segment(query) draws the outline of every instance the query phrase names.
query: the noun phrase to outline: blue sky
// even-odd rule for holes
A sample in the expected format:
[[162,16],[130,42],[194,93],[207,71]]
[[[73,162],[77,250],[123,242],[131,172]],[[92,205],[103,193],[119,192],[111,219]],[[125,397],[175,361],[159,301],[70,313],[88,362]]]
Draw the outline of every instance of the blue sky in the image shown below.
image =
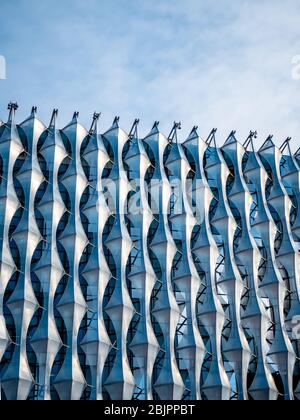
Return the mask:
[[26,118],[32,105],[38,105],[40,117],[48,122],[53,107],[59,108],[61,126],[67,123],[75,110],[79,110],[83,124],[89,125],[94,111],[101,111],[103,132],[109,127],[115,115],[120,115],[123,128],[128,131],[135,117],[139,117],[141,134],[147,134],[155,120],[160,120],[162,130],[168,135],[174,120],[182,121],[183,127],[180,137],[185,138],[194,125],[198,125],[200,134],[205,138],[213,127],[218,127],[220,143],[225,140],[231,130],[236,129],[239,140],[244,140],[251,128],[259,131],[258,145],[271,132],[279,144],[288,136],[292,136],[295,149],[300,143],[300,80],[292,79],[292,58],[300,53],[300,2],[296,0],[78,0],[1,0],[0,27],[0,54],[5,57],[7,65],[7,80],[0,80],[0,118],[6,119],[6,107],[9,100],[17,100],[20,106],[19,119]]

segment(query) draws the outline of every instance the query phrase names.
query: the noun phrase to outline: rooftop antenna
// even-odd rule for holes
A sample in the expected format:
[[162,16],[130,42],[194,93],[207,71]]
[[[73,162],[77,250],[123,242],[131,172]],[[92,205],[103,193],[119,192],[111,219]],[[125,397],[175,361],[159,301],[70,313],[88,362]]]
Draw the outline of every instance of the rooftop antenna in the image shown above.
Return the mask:
[[58,113],[58,109],[54,109],[52,115],[49,126],[49,128],[51,128],[55,127],[55,125]]
[[280,148],[281,153],[284,153],[285,149],[288,148],[289,154],[292,155],[291,149],[290,146],[290,141],[293,139],[290,137],[288,137],[283,143],[281,147]]
[[198,135],[197,130],[198,130],[198,126],[194,126],[191,131],[189,135],[189,137],[193,135],[193,134]]
[[250,131],[249,135],[244,144],[243,145],[246,150],[247,150],[250,144],[251,144],[253,151],[254,149],[253,139],[257,139],[257,135],[258,135],[257,131]]
[[158,129],[158,127],[160,123],[159,121],[155,121],[153,126],[152,129],[153,130],[154,129]]
[[92,135],[96,129],[97,125],[97,121],[98,122],[101,115],[101,113],[96,113],[96,111],[93,115],[93,119],[90,130],[89,129],[89,134]]
[[13,110],[11,109],[16,110],[17,110],[19,106],[18,105],[15,101],[15,104],[14,102],[10,102],[8,105],[8,110]]
[[182,126],[181,127],[181,122],[174,122],[173,127],[168,137],[168,139],[170,142],[171,143],[175,141],[177,144],[178,142],[177,131],[180,130],[181,130]]
[[217,128],[214,128],[210,133],[206,141],[206,144],[210,147],[212,142],[213,142],[215,147],[216,147],[216,140],[215,136],[217,132]]
[[234,140],[236,140],[235,133],[236,135],[236,131],[234,130],[232,130],[226,140],[224,144],[224,146],[225,146],[230,143],[232,138],[234,138]]
[[113,125],[118,125],[120,120],[120,116],[117,116],[114,118]]
[[269,142],[271,142],[271,146],[273,147],[274,146],[273,139],[273,135],[270,134],[265,141],[259,150],[259,152],[260,152],[265,149],[268,145]]
[[9,113],[8,122],[11,122],[12,121],[16,111],[18,108],[18,104],[15,102],[10,102],[8,105],[8,106]]
[[135,119],[135,120],[129,134],[129,140],[133,140],[134,138],[138,138],[138,126],[140,122],[140,120],[139,119]]

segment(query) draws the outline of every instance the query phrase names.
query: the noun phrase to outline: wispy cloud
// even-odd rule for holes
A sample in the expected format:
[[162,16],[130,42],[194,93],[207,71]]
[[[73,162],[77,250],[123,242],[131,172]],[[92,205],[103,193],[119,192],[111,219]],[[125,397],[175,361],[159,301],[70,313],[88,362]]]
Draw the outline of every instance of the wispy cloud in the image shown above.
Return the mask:
[[272,133],[280,144],[289,135],[294,137],[294,147],[300,146],[300,81],[292,79],[292,57],[300,54],[300,3],[296,0],[221,0],[208,2],[204,0],[158,0],[154,1],[144,0],[65,0],[58,2],[51,0],[19,0],[15,2],[3,0],[0,18],[0,52],[7,60],[7,80],[0,83],[0,115],[4,113],[6,103],[12,99],[19,100],[21,107],[20,113],[24,118],[31,105],[39,104],[41,117],[47,119],[53,106],[60,107],[62,124],[66,122],[75,109],[80,111],[85,125],[95,109],[103,112],[103,130],[109,126],[115,114],[121,115],[122,126],[128,128],[135,117],[140,116],[142,135],[149,130],[154,120],[160,120],[164,131],[168,132],[174,120],[181,120],[183,124],[182,137],[186,136],[194,124],[199,125],[201,134],[205,137],[213,127],[219,127],[219,140],[223,141],[232,129],[237,129],[238,137],[244,140],[250,129],[257,129],[261,140]]

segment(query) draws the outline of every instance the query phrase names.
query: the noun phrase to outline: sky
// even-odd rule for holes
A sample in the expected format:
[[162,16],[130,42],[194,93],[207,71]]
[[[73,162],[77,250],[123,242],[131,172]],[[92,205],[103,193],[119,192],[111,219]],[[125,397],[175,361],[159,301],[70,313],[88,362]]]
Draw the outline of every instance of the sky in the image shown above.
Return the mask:
[[257,147],[272,133],[278,146],[289,136],[293,137],[292,144],[294,149],[300,147],[300,76],[295,78],[295,63],[300,55],[300,0],[80,0],[0,0],[0,54],[6,60],[6,80],[0,80],[0,119],[7,119],[7,103],[12,100],[19,103],[18,120],[26,119],[33,105],[38,106],[38,114],[45,123],[49,122],[53,108],[59,108],[59,123],[61,128],[69,122],[74,111],[79,111],[82,123],[89,127],[94,111],[102,112],[101,129],[106,132],[116,115],[120,116],[120,125],[128,132],[135,118],[140,118],[140,135],[146,135],[156,120],[160,121],[161,130],[168,136],[174,121],[182,121],[182,129],[179,136],[184,141],[195,124],[199,127],[199,134],[205,139],[213,128],[218,128],[217,138],[220,145],[224,142],[232,130],[236,130],[238,139],[244,142],[250,130],[258,130]]

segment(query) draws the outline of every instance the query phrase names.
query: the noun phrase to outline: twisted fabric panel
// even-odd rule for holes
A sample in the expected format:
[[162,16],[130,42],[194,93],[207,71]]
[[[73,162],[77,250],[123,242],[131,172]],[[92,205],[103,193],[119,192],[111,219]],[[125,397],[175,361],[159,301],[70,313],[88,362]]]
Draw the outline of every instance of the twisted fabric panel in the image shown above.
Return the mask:
[[99,128],[99,114],[95,114],[89,132],[80,124],[77,112],[65,128],[59,129],[57,122],[58,111],[54,110],[48,127],[38,119],[36,107],[22,124],[16,122],[17,104],[10,103],[8,121],[0,123],[0,372],[1,400],[255,400],[300,399],[300,150],[293,154],[289,137],[279,149],[270,136],[260,148],[255,147],[256,133],[251,133],[243,145],[232,132],[222,147],[216,145],[216,129],[204,142],[194,127],[187,140],[178,141],[180,124],[175,124],[168,138],[161,133],[157,121],[146,138],[139,137],[139,120],[135,121],[129,134],[122,130],[117,116],[111,128],[102,135]]

